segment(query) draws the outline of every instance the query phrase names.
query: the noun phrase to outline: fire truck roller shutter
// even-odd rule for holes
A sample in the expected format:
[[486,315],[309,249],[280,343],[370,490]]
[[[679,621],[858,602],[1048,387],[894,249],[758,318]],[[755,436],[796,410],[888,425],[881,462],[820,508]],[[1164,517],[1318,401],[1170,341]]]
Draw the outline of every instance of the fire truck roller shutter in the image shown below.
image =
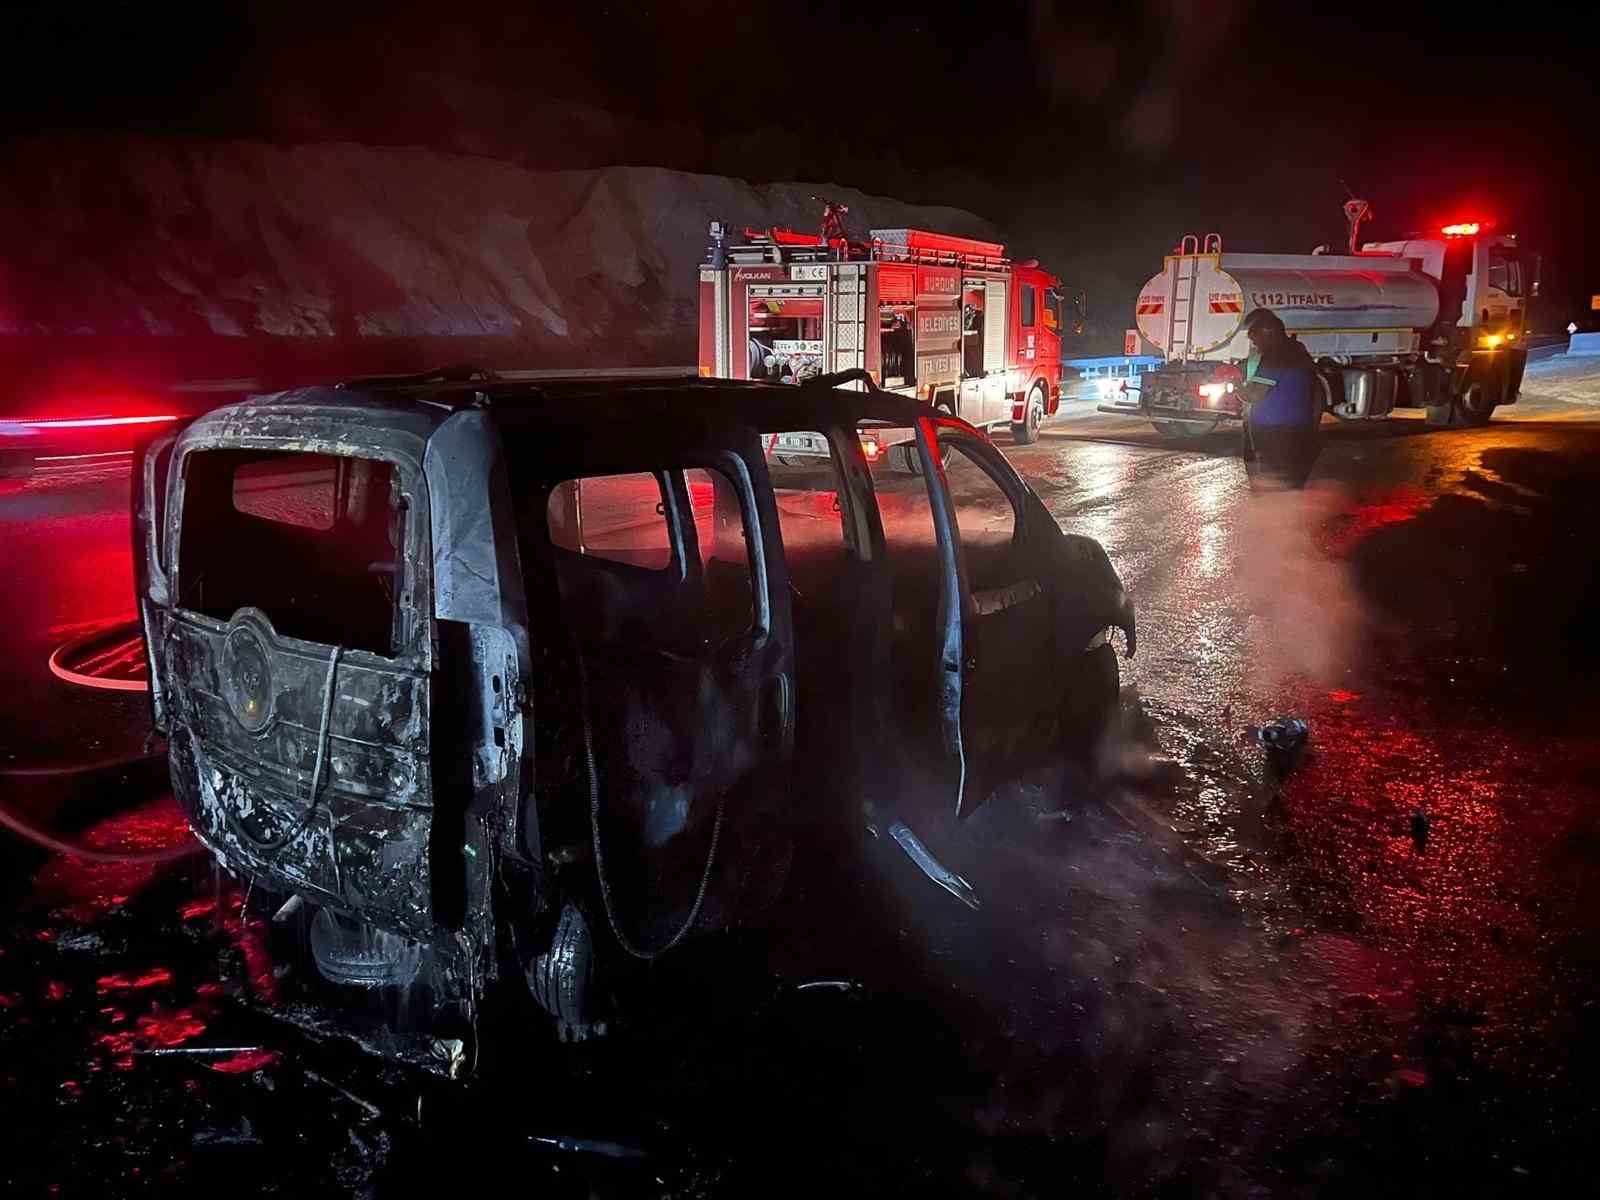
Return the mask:
[[983,369],[986,374],[1003,371],[1006,365],[1006,336],[1008,325],[1008,314],[1005,280],[986,280],[985,291]]

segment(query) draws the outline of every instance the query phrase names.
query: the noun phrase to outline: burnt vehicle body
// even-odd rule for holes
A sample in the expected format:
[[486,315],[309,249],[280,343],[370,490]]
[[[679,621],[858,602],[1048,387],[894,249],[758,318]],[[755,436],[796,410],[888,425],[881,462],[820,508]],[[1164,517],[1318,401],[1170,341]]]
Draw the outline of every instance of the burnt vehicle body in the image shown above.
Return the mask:
[[[135,475],[135,571],[157,729],[167,735],[175,795],[221,866],[294,911],[319,974],[339,989],[423,991],[434,1033],[455,1023],[461,1037],[417,1041],[454,1071],[482,995],[501,982],[540,1003],[564,1033],[585,1036],[597,1019],[590,983],[598,963],[653,958],[693,932],[749,920],[781,892],[795,839],[817,829],[886,832],[930,879],[975,907],[962,879],[927,852],[907,818],[957,821],[1028,757],[1086,745],[1116,699],[1115,628],[1134,652],[1132,607],[1098,542],[1065,534],[986,438],[965,423],[884,393],[701,380],[508,382],[450,374],[296,390],[221,408],[143,449]],[[913,429],[918,460],[910,473],[867,462],[862,432]],[[767,459],[773,436],[800,431],[826,450],[793,469]]]

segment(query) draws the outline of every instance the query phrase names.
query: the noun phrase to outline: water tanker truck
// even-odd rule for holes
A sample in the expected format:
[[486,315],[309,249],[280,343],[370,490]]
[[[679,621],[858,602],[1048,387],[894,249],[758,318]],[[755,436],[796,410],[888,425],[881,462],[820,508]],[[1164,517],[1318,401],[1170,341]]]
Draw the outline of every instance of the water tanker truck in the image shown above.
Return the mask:
[[1293,255],[1225,252],[1219,234],[1187,235],[1140,292],[1135,313],[1140,335],[1159,349],[1166,362],[1099,411],[1141,415],[1170,440],[1197,437],[1245,417],[1243,396],[1231,382],[1250,351],[1244,320],[1255,308],[1271,309],[1314,358],[1324,411],[1342,420],[1379,420],[1400,407],[1423,408],[1429,424],[1482,425],[1497,406],[1516,402],[1527,358],[1523,343],[1529,298],[1537,293],[1533,260],[1524,257],[1514,234],[1499,234],[1485,222],[1464,222],[1394,241],[1358,243],[1359,227],[1372,211],[1365,201],[1353,200],[1344,206],[1350,226],[1349,253]]

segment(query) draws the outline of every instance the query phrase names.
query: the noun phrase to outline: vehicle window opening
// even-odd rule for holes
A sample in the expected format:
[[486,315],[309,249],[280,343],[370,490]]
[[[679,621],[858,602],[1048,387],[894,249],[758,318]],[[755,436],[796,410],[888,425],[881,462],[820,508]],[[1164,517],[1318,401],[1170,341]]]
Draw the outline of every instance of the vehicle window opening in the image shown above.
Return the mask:
[[642,472],[566,480],[553,487],[547,506],[547,519],[552,543],[565,550],[649,570],[665,570],[673,561],[673,538],[666,513],[664,475]]
[[188,609],[225,622],[244,606],[263,610],[281,635],[385,655],[397,653],[400,619],[396,598],[406,510],[393,465],[369,459],[291,451],[213,450],[187,456],[179,557],[179,603]]
[[1020,289],[1020,325],[1024,328],[1032,328],[1035,324],[1036,319],[1035,306],[1036,288],[1030,284],[1023,284]]
[[763,444],[769,447],[768,470],[774,494],[797,619],[804,609],[833,607],[848,602],[855,557],[848,534],[844,479],[830,438],[821,431],[782,431],[763,434]]
[[546,511],[563,610],[580,643],[625,645],[699,658],[722,643],[749,631],[754,621],[754,593],[746,532],[747,515],[735,484],[719,470],[695,468],[586,477],[557,483],[549,492]]
[[946,478],[953,504],[970,587],[974,591],[1006,587],[1020,580],[1015,551],[1016,511],[1009,496],[960,438],[945,438],[940,441],[951,449],[946,466]]
[[1063,297],[1061,291],[1055,288],[1048,288],[1045,293],[1045,302],[1042,314],[1044,328],[1052,332],[1058,332],[1062,329],[1063,311]]
[[1523,293],[1521,257],[1503,245],[1492,245],[1488,251],[1488,285],[1513,297],[1520,297]]
[[793,382],[821,373],[823,348],[823,301],[821,296],[770,296],[753,289],[749,309],[748,378],[773,382]]

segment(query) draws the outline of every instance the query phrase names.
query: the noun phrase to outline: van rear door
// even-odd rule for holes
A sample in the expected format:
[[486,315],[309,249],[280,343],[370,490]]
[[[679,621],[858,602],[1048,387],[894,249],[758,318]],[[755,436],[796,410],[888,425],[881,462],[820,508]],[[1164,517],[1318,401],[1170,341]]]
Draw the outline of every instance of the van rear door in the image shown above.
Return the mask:
[[[346,909],[357,909],[378,925],[425,938],[435,933],[436,870],[430,843],[438,800],[464,805],[466,798],[437,796],[434,782],[431,592],[427,495],[419,463],[385,448],[358,449],[358,430],[343,428],[336,442],[299,437],[288,450],[261,438],[230,444],[186,437],[179,445],[173,504],[179,511],[176,544],[167,546],[170,617],[156,671],[164,680],[175,790],[200,836],[250,877]],[[477,911],[477,905],[452,904],[453,911]]]

